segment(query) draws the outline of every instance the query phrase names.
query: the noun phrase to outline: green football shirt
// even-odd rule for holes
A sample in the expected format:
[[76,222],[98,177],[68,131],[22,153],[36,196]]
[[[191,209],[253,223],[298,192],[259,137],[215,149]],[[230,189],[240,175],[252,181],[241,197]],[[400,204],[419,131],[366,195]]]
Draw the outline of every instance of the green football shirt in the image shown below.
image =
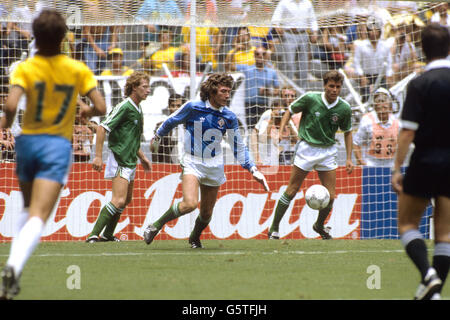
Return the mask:
[[140,149],[141,137],[143,133],[143,115],[141,107],[133,102],[131,98],[128,98],[115,106],[101,124],[109,133],[108,142],[108,146],[113,153],[117,162],[120,166],[132,168],[136,167],[137,161],[137,153]]
[[338,129],[346,132],[352,130],[351,118],[352,114],[350,105],[344,100],[339,97],[331,105],[326,101],[324,92],[310,92],[301,96],[289,106],[291,114],[302,112],[298,133],[299,138],[315,146],[330,146],[335,144],[335,135]]

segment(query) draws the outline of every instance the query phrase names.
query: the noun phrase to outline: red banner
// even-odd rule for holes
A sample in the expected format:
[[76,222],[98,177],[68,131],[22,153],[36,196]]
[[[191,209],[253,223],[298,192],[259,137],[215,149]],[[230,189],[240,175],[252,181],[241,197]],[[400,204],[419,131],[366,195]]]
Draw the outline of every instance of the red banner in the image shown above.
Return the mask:
[[[276,203],[287,186],[290,175],[291,166],[282,166],[271,168],[261,168],[266,175],[271,191],[267,192],[252,178],[251,174],[237,165],[226,165],[225,170],[228,181],[221,186],[211,222],[203,234],[203,239],[265,239],[272,220]],[[111,181],[103,179],[103,174],[93,170],[90,164],[77,163],[73,165],[68,184],[64,187],[57,207],[47,221],[42,241],[60,241],[85,240],[92,229],[100,210],[111,198]],[[154,164],[151,172],[147,173],[139,166],[137,171],[132,203],[124,210],[116,230],[116,236],[124,240],[141,240],[145,227],[159,218],[174,201],[181,201],[180,166],[167,164]],[[338,168],[337,175],[336,197],[333,209],[326,223],[330,226],[333,237],[359,239],[361,218],[361,169],[357,167],[351,175],[347,175],[344,168]],[[314,238],[319,237],[311,228],[317,217],[317,211],[305,206],[304,193],[310,185],[320,183],[316,172],[311,172],[292,202],[280,224],[280,237],[291,239]],[[22,208],[22,199],[15,173],[15,163],[1,164],[0,173],[2,177],[0,185],[0,242],[10,241],[13,235],[15,218]],[[188,237],[199,209],[168,223],[161,231],[156,239],[184,239]]]

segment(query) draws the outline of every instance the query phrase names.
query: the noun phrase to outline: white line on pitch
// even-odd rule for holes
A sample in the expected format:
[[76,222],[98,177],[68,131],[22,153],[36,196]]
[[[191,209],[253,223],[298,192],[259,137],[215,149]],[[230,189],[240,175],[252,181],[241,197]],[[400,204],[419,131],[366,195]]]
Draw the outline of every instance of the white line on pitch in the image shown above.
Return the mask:
[[[282,254],[286,255],[290,254],[295,255],[308,255],[331,254],[341,254],[364,253],[404,253],[404,250],[355,250],[323,251],[282,251],[275,250],[268,252],[237,251],[222,251],[210,252],[206,251],[198,252],[200,251],[192,252],[167,252],[169,251],[162,252],[158,251],[158,252],[153,251],[149,252],[108,253],[79,253],[81,254],[73,253],[68,254],[60,253],[36,254],[32,257],[64,257],[103,256],[130,256],[153,255],[191,255],[195,254],[206,255],[245,255],[256,254],[269,255]],[[7,257],[7,253],[0,256]]]

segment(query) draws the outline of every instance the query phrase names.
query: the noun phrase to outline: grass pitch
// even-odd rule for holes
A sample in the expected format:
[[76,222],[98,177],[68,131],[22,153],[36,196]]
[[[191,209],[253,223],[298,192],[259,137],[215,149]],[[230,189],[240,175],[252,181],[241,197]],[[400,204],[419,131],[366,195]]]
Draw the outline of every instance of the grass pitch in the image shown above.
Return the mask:
[[[399,240],[334,240],[330,241],[314,240],[203,240],[204,249],[191,249],[186,240],[159,240],[147,246],[143,241],[128,241],[117,243],[99,243],[89,244],[82,242],[41,243],[25,267],[21,280],[21,292],[15,299],[72,300],[84,299],[167,300],[336,300],[411,300],[419,283],[419,274],[405,253]],[[2,267],[8,258],[10,243],[0,245],[0,264]],[[443,299],[450,299],[450,289],[447,284],[442,293]],[[432,242],[428,241],[430,257],[432,253]]]

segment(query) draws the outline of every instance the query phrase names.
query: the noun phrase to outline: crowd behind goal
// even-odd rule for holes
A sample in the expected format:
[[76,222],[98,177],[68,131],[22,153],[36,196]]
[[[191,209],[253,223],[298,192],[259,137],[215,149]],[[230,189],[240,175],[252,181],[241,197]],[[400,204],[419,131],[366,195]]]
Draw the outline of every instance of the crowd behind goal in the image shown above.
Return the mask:
[[[198,76],[212,72],[243,72],[247,77],[246,67],[258,63],[257,51],[263,55],[263,67],[274,71],[276,81],[254,94],[254,88],[247,86],[245,108],[262,104],[262,110],[275,112],[251,115],[241,122],[247,133],[253,156],[262,165],[274,159],[260,157],[257,145],[263,130],[270,133],[270,126],[276,128],[278,110],[282,111],[294,100],[307,91],[320,90],[322,86],[322,75],[328,70],[339,69],[346,74],[351,87],[344,88],[343,93],[354,109],[353,130],[357,130],[363,113],[371,111],[375,91],[380,87],[391,88],[412,74],[419,74],[425,64],[420,47],[420,30],[431,21],[450,26],[448,3],[405,1],[368,1],[342,0],[330,2],[325,0],[309,1],[313,10],[299,19],[305,19],[305,28],[292,28],[283,16],[282,1],[239,1],[209,0],[197,2],[197,17],[202,17],[201,25],[196,28],[196,71]],[[63,52],[71,57],[85,62],[99,78],[111,76],[126,77],[136,70],[143,71],[152,77],[190,77],[190,1],[123,1],[113,6],[110,2],[102,4],[92,1],[76,1],[86,19],[81,23],[69,23],[70,29],[63,43]],[[8,78],[17,62],[33,55],[33,39],[30,21],[43,8],[61,6],[61,11],[70,9],[52,1],[4,1],[0,6],[0,107],[4,104],[9,89]],[[75,162],[87,162],[91,160],[97,122],[84,122],[76,119],[73,142]],[[13,129],[2,129],[0,140],[2,161],[15,161],[14,137],[20,130],[21,112]],[[294,129],[285,141],[279,141],[275,147],[282,151],[276,160],[281,164],[289,164],[296,137]],[[134,23],[120,23],[114,20],[110,26],[106,20],[94,24],[96,15],[109,13],[129,15]],[[179,105],[190,98],[185,92],[170,97],[162,109],[168,116],[172,111],[170,104]],[[379,31],[373,43],[377,50],[369,51],[364,41],[370,39],[372,31]],[[177,143],[179,137],[171,137],[162,153],[170,153]],[[218,23],[224,14],[234,16],[234,22],[228,26]],[[393,114],[398,114],[402,102],[392,95]],[[155,162],[177,162],[176,157],[155,157]],[[252,14],[256,11],[264,18],[265,25],[257,24]],[[252,86],[259,86],[264,79],[255,79]],[[297,39],[294,48],[290,37]],[[298,125],[298,119],[293,119],[293,126]],[[251,102],[249,94],[257,95]],[[118,10],[119,4],[124,10]]]

